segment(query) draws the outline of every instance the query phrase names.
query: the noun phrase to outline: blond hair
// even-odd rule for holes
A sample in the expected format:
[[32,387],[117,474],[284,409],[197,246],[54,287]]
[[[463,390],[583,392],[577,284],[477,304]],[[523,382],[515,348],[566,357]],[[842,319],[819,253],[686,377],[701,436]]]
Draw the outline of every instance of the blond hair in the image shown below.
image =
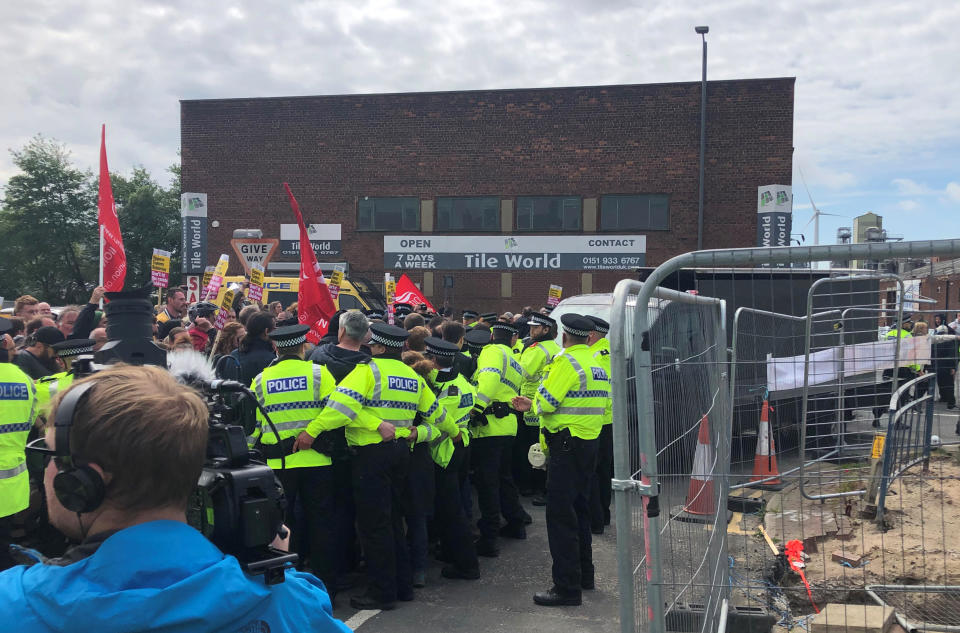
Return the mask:
[[179,383],[163,368],[152,366],[135,366],[119,364],[75,382],[55,398],[49,420],[56,420],[56,411],[64,395],[81,384],[95,383],[75,409],[70,434],[70,454],[81,463],[95,463],[110,475],[106,499],[122,510],[141,510],[169,507],[186,507],[189,495],[197,484],[205,458],[208,435],[208,410],[205,402],[195,390]]

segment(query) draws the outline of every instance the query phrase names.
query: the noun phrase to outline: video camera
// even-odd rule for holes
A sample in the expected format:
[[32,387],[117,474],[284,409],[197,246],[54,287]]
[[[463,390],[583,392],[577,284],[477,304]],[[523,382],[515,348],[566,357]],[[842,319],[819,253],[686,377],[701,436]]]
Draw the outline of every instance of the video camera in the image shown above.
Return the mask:
[[[239,423],[235,397],[248,399],[259,409],[259,402],[245,386],[238,382],[218,380],[203,356],[191,351],[171,355],[169,368],[167,352],[152,341],[153,310],[148,288],[107,294],[108,342],[94,355],[77,356],[73,364],[73,374],[78,378],[95,373],[110,364],[120,362],[137,365],[150,364],[170,369],[177,380],[198,390],[205,398],[209,412],[209,436],[206,459],[197,487],[192,494],[187,509],[188,523],[196,528],[225,553],[235,556],[248,574],[264,574],[267,585],[284,581],[284,570],[297,562],[297,555],[274,549],[270,545],[277,536],[286,536],[283,524],[285,499],[281,484],[257,452],[248,450],[244,428]],[[269,416],[260,408],[270,425]]]

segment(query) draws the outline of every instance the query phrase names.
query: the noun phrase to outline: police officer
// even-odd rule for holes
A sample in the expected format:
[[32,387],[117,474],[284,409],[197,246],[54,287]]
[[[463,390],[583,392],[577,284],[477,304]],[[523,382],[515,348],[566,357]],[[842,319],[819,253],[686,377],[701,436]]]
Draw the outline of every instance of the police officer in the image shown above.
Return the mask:
[[295,452],[294,445],[298,436],[323,409],[327,398],[335,387],[334,378],[326,368],[304,360],[304,348],[309,327],[305,325],[292,325],[275,329],[268,334],[278,349],[278,358],[253,379],[251,388],[273,425],[268,423],[259,408],[256,415],[257,425],[248,440],[251,447],[259,448],[283,486],[287,501],[287,525],[294,525],[293,509],[298,498],[304,511],[306,530],[293,530],[293,550],[304,555],[309,541],[309,565],[315,575],[322,579],[332,596],[336,588],[335,575],[336,545],[333,535],[333,473],[331,457],[321,448],[322,443],[306,446]]
[[[527,375],[521,386],[520,395],[533,400],[547,368],[554,357],[562,350],[554,339],[556,321],[547,315],[533,313],[529,319],[531,343],[523,352],[520,358],[520,363]],[[523,413],[523,425],[518,428],[517,440],[514,452],[514,473],[522,495],[527,496],[543,490],[543,480],[535,481],[543,471],[535,470],[530,466],[527,456],[530,446],[539,441],[539,428],[540,422],[536,412],[531,410]]]
[[[490,343],[491,337],[491,332],[484,328],[479,328],[473,327],[466,332],[464,336],[464,347],[474,361],[478,359],[483,348]],[[474,375],[467,377],[473,382],[475,382],[476,375],[474,371]],[[476,369],[476,363],[474,363],[474,370]]]
[[[406,501],[403,496],[406,485],[410,451],[407,441],[426,441],[442,431],[458,441],[460,433],[455,421],[448,418],[425,381],[401,360],[402,349],[409,333],[401,328],[382,323],[372,323],[369,345],[373,356],[367,363],[360,364],[340,382],[321,414],[311,422],[297,440],[297,447],[308,447],[321,432],[345,426],[347,443],[353,448],[353,481],[359,533],[366,560],[369,584],[365,595],[352,597],[350,603],[356,609],[393,609],[397,600],[413,600],[412,573],[402,522]],[[421,422],[414,428],[416,414],[421,413]]]
[[[511,348],[517,338],[517,328],[511,324],[497,322],[491,327],[492,341],[479,353],[477,375],[477,397],[472,414],[471,433],[474,438],[472,451],[472,464],[474,468],[481,517],[478,523],[480,538],[477,542],[477,554],[493,558],[499,555],[497,544],[498,535],[518,539],[526,539],[525,525],[530,519],[520,504],[518,493],[512,474],[512,451],[517,431],[517,412],[512,407],[512,401],[518,394],[524,375],[522,367],[513,357]],[[501,513],[507,524],[500,528]]]
[[498,319],[498,314],[495,312],[488,312],[480,315],[475,327],[484,327],[488,329],[492,327],[493,324],[497,323]]
[[384,321],[385,317],[384,311],[379,309],[368,309],[363,311],[364,315],[371,321]]
[[[612,408],[604,418],[598,441],[598,450],[596,474],[591,491],[590,505],[591,517],[591,530],[593,534],[603,534],[605,526],[610,525],[611,482],[613,475],[613,457]],[[601,318],[591,315],[587,317],[593,322],[593,331],[589,334],[587,343],[593,355],[594,362],[605,370],[608,376],[611,376],[610,342],[606,337],[609,332],[609,323]]]
[[439,367],[430,373],[429,382],[448,418],[454,420],[460,429],[460,440],[456,442],[450,436],[445,434],[432,440],[430,447],[436,473],[436,526],[440,535],[440,558],[450,564],[442,568],[441,573],[446,578],[475,579],[480,577],[477,555],[461,499],[461,490],[468,477],[470,436],[468,426],[475,397],[475,389],[465,377],[460,375],[454,364],[456,356],[460,354],[457,344],[432,337],[425,339],[427,356]]
[[[548,591],[535,593],[534,602],[543,606],[581,605],[581,590],[594,588],[589,506],[590,485],[595,472],[598,440],[602,424],[611,407],[609,375],[595,360],[586,340],[594,326],[591,320],[577,314],[566,314],[561,317],[564,351],[554,359],[548,375],[538,389],[533,405],[539,415],[549,454],[546,517],[549,546],[553,561],[553,586]],[[514,405],[524,410],[532,404],[527,398],[517,398]]]
[[462,314],[462,323],[465,328],[469,329],[474,327],[477,323],[479,313],[473,310],[464,310]]
[[10,329],[10,322],[6,319],[0,319],[0,338],[3,344],[0,354],[0,570],[10,567],[13,563],[7,550],[11,540],[12,516],[29,507],[30,487],[25,456],[25,448],[29,433],[36,420],[38,410],[35,386],[31,378],[11,362],[12,340],[7,333]]
[[72,366],[74,359],[81,354],[93,354],[95,342],[93,339],[69,339],[51,346],[64,365],[65,371],[50,375],[41,379],[36,383],[38,400],[39,414],[45,417],[48,415],[51,401],[57,393],[65,391],[72,383],[74,379],[74,372]]

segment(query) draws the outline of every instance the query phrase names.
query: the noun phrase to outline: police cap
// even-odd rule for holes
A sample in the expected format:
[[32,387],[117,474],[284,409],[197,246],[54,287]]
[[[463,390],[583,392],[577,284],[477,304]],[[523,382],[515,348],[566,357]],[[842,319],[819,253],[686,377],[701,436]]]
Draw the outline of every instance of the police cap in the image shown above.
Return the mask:
[[586,315],[586,317],[593,322],[593,329],[597,332],[603,334],[607,334],[610,328],[609,323],[603,319],[595,316],[590,315]]
[[396,315],[404,316],[413,312],[413,306],[407,303],[394,303],[394,311]]
[[480,314],[476,311],[472,310],[464,310],[462,314],[463,318],[473,319],[477,318]]
[[573,336],[582,338],[586,338],[590,332],[594,330],[594,323],[589,318],[573,313],[568,313],[561,316],[561,322],[563,330]]
[[489,313],[484,313],[480,315],[480,319],[487,322],[491,323],[497,320],[498,316],[496,312],[487,312]]
[[448,342],[440,338],[434,337],[425,338],[426,353],[437,356],[452,357],[459,351],[459,347],[454,343]]
[[289,325],[277,328],[273,330],[268,334],[269,338],[273,340],[278,348],[288,348],[297,346],[306,342],[306,336],[310,329],[307,325]]
[[372,321],[374,319],[379,320],[383,320],[385,315],[382,310],[373,309],[369,309],[364,311],[365,316]]
[[538,313],[534,313],[530,315],[528,323],[530,325],[536,325],[550,327],[556,327],[556,321],[551,317]]
[[476,328],[468,330],[464,336],[464,340],[470,349],[477,351],[490,342],[491,335],[489,331],[484,329],[474,329]]
[[53,344],[52,347],[60,358],[93,353],[93,348],[96,342],[91,339],[69,339],[59,343]]
[[388,347],[401,348],[404,344],[409,335],[408,331],[402,328],[384,323],[377,322],[370,325],[371,337],[371,342],[383,345]]
[[511,334],[519,334],[519,328],[513,324],[501,321],[497,321],[491,326],[491,330],[497,330],[509,332]]

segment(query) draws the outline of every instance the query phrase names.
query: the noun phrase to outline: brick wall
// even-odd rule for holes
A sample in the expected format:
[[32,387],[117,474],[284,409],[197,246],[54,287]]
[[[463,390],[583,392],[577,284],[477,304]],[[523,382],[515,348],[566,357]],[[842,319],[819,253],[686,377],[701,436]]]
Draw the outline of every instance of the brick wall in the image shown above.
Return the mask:
[[[686,83],[542,89],[188,101],[181,102],[182,190],[207,193],[211,219],[221,224],[209,230],[211,264],[222,251],[233,255],[228,243],[234,228],[262,228],[265,237],[278,237],[279,224],[293,221],[281,183],[289,181],[309,223],[342,223],[344,255],[354,273],[382,280],[384,232],[356,232],[356,209],[359,196],[415,196],[428,201],[440,196],[493,195],[508,200],[520,195],[575,195],[593,199],[605,194],[662,193],[670,195],[670,230],[647,232],[647,266],[696,248],[700,83]],[[791,184],[794,78],[709,82],[708,97],[704,243],[705,248],[754,246],[756,230],[756,187],[762,184]],[[433,296],[443,295],[442,274],[455,275],[454,306],[505,309],[544,302],[549,283],[564,285],[564,297],[581,292],[579,272],[514,271],[511,298],[500,298],[500,273],[436,271]],[[592,290],[605,293],[629,273],[594,272]],[[410,276],[419,283],[423,273],[411,270]]]

